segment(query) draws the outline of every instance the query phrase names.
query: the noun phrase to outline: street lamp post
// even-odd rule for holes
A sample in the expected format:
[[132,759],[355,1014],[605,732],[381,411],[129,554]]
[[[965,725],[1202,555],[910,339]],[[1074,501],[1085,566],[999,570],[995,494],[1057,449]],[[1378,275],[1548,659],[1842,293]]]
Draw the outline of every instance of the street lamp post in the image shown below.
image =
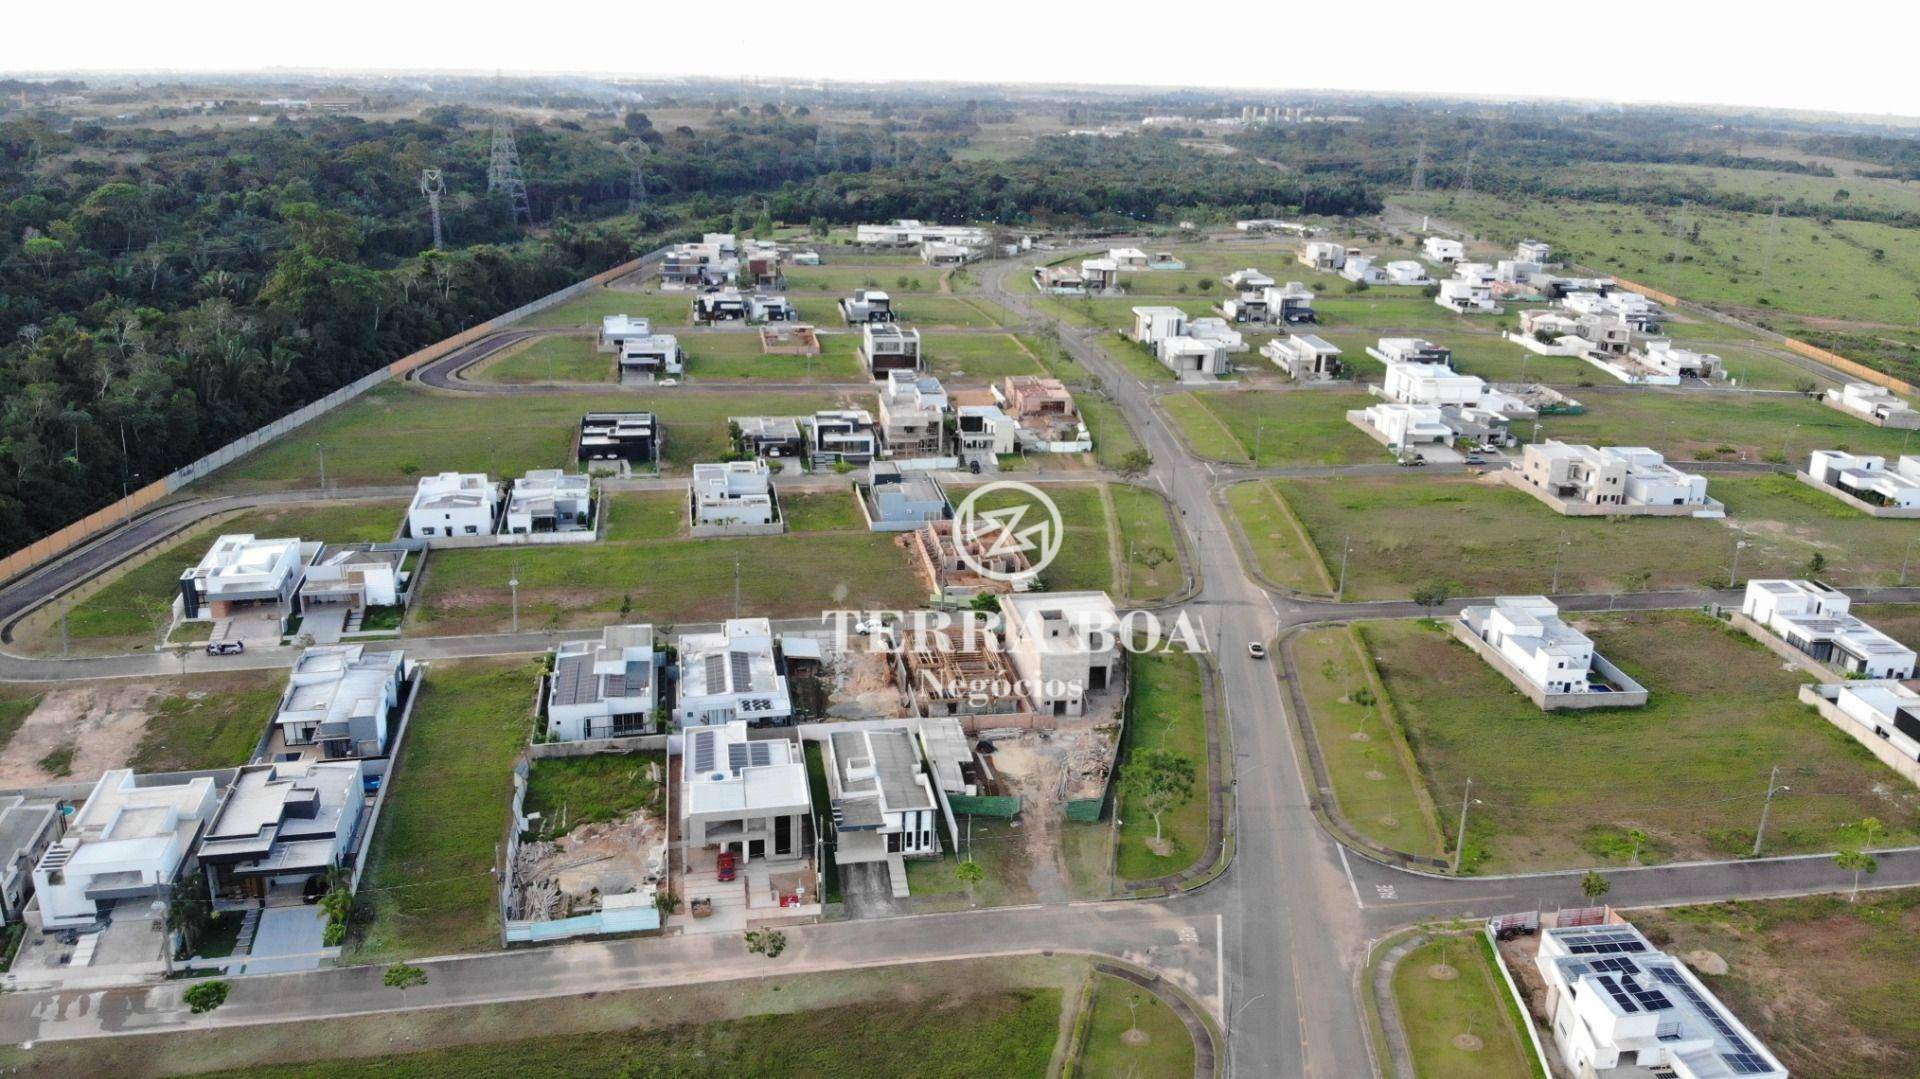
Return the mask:
[[1744,539],[1738,539],[1735,544],[1730,573],[1729,588],[1737,588],[1739,579],[1738,574],[1738,567],[1740,552],[1751,544]]
[[1570,547],[1572,540],[1564,537],[1556,546],[1552,575],[1552,579],[1549,592],[1550,595],[1559,593],[1559,579],[1562,556],[1565,550]]
[[327,485],[324,449],[322,444],[316,441],[314,445],[318,456],[319,468],[319,487],[324,495]]
[[519,617],[517,591],[519,583],[516,575],[508,581],[511,594],[512,618],[512,631],[516,636],[519,632]]
[[1790,792],[1790,786],[1777,785],[1778,768],[1776,764],[1772,769],[1760,819],[1752,852],[1752,856],[1756,857],[1760,855],[1772,799],[1778,793]]
[[1464,849],[1469,807],[1478,801],[1471,798],[1472,779],[1468,777],[1463,799],[1458,833],[1456,839],[1456,846],[1451,869],[1455,875],[1459,872]]

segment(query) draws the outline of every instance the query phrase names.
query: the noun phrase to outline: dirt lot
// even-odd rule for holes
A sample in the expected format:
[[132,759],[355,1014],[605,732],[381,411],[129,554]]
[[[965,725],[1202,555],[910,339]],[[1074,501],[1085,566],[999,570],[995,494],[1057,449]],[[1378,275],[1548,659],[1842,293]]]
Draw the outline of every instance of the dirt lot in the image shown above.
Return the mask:
[[659,821],[649,812],[641,809],[614,821],[582,825],[553,842],[531,841],[521,844],[514,871],[519,890],[517,916],[539,918],[535,912],[544,907],[549,918],[567,917],[572,911],[592,909],[594,895],[622,894],[636,889],[651,877],[650,860],[661,848],[664,838]]
[[283,672],[251,671],[153,681],[120,679],[64,684],[48,689],[0,750],[0,788],[28,787],[94,780],[105,770],[122,767],[220,767],[242,763],[270,717],[272,701],[285,677]]
[[889,655],[855,649],[834,654],[822,676],[829,693],[828,716],[832,718],[889,718],[903,714],[905,707],[900,690],[891,679]]
[[1083,717],[1051,719],[1054,729],[992,732],[990,728],[982,732],[996,747],[988,762],[994,773],[991,794],[1019,796],[1022,802],[1017,827],[1024,840],[1029,887],[1040,901],[1062,901],[1070,897],[1074,870],[1062,840],[1068,825],[1064,815],[1066,802],[1098,796],[1112,767],[1116,748],[1118,694],[1100,697]]

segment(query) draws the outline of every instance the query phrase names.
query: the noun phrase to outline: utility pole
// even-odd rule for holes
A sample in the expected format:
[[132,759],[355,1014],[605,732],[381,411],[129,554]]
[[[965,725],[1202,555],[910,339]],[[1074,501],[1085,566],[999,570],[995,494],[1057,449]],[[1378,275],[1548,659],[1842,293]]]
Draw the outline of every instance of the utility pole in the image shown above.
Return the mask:
[[741,605],[741,562],[736,558],[734,565],[734,615],[736,619],[740,617]]
[[1898,583],[1903,588],[1907,583],[1908,568],[1911,555],[1914,545],[1920,538],[1909,542],[1904,553]]
[[1456,839],[1456,847],[1452,864],[1452,872],[1457,875],[1460,868],[1464,847],[1469,808],[1472,803],[1471,795],[1472,779],[1468,778],[1466,782],[1466,788],[1463,799],[1458,832]]
[[493,122],[488,175],[488,193],[504,195],[507,200],[513,222],[532,226],[532,216],[525,182],[510,119],[501,116]]
[[1553,595],[1559,593],[1559,578],[1562,556],[1566,548],[1570,546],[1571,540],[1563,536],[1555,549],[1555,557],[1549,594]]
[[1790,787],[1777,785],[1778,765],[1774,765],[1771,772],[1767,791],[1752,853],[1754,857],[1760,856],[1771,803],[1776,793],[1790,792]]
[[428,200],[431,222],[433,249],[438,250],[443,249],[443,231],[440,199],[445,189],[441,170],[437,168],[424,168],[421,173],[419,188]]
[[319,459],[319,483],[322,494],[326,491],[327,485],[324,450],[323,445],[316,441],[314,445]]
[[1729,588],[1738,588],[1738,566],[1740,551],[1750,544],[1746,539],[1738,539],[1735,544],[1729,581]]
[[1341,565],[1336,595],[1336,602],[1344,602],[1344,591],[1347,573],[1350,550],[1350,536],[1343,536]]
[[517,564],[510,570],[511,574],[508,584],[510,588],[512,613],[512,631],[516,636],[519,632],[518,587]]

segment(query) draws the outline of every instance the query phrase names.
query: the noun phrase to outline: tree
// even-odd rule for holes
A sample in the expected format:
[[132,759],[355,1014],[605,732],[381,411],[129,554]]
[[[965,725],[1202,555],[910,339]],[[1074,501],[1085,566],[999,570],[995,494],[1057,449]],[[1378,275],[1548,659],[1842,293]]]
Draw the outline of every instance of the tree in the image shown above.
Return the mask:
[[1611,891],[1611,883],[1606,877],[1596,871],[1590,870],[1581,877],[1580,886],[1583,893],[1589,900],[1597,900]]
[[1152,457],[1145,449],[1135,449],[1127,452],[1120,460],[1117,467],[1121,475],[1128,477],[1134,477],[1142,474],[1152,467]]
[[216,979],[196,983],[185,990],[183,997],[184,1002],[188,1004],[193,1014],[201,1014],[213,1011],[219,1007],[227,1000],[231,990],[231,985],[227,980]]
[[784,950],[787,940],[785,933],[775,930],[752,930],[746,933],[745,940],[747,949],[751,954],[763,954],[769,959],[777,958]]
[[1165,812],[1177,807],[1193,796],[1196,772],[1193,760],[1186,755],[1162,748],[1150,748],[1134,754],[1123,767],[1121,790],[1126,799],[1152,815],[1155,825],[1155,845],[1163,843],[1162,817]]
[[387,967],[383,975],[383,985],[404,990],[427,983],[428,977],[425,971],[420,968],[404,962],[397,962]]
[[1827,562],[1823,553],[1816,551],[1809,558],[1806,564],[1806,574],[1810,577],[1818,576],[1826,568]]
[[1644,831],[1636,828],[1627,830],[1626,836],[1631,846],[1631,861],[1635,864],[1639,863],[1641,851],[1648,837]]
[[970,857],[956,866],[955,876],[966,888],[970,906],[974,905],[974,887],[985,879],[985,871],[983,866]]
[[1853,875],[1853,882],[1849,902],[1856,902],[1860,888],[1860,881],[1862,874],[1871,874],[1877,872],[1878,862],[1873,856],[1857,849],[1849,849],[1838,852],[1835,856],[1835,865],[1845,871],[1850,871]]
[[1429,581],[1415,587],[1410,598],[1426,612],[1430,618],[1434,610],[1451,598],[1451,588],[1448,583],[1441,581]]

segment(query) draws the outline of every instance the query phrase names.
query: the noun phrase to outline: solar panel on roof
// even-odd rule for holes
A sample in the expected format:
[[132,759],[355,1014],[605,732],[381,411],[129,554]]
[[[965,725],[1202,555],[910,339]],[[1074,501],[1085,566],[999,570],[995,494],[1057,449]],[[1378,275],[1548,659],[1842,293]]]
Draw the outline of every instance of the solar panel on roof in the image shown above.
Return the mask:
[[694,738],[693,763],[695,772],[703,775],[712,771],[715,763],[713,738],[713,731],[695,731]]
[[710,654],[704,657],[704,668],[706,691],[710,694],[723,691],[722,682],[725,671],[725,658],[718,654]]
[[1751,1053],[1729,1053],[1721,1055],[1731,1069],[1740,1074],[1762,1074],[1772,1069],[1763,1058]]
[[1661,967],[1652,971],[1657,979],[1681,992],[1712,1026],[1728,1041],[1733,1053],[1723,1055],[1728,1057],[1731,1065],[1731,1056],[1755,1056],[1751,1047],[1713,1005],[1703,997],[1673,969]]
[[1611,932],[1594,934],[1573,938],[1569,945],[1569,951],[1574,954],[1637,953],[1646,951],[1646,945],[1632,934]]
[[1639,1010],[1638,1006],[1620,987],[1610,975],[1602,974],[1594,978],[1619,1006],[1624,1013],[1633,1013]]
[[1632,959],[1621,957],[1609,957],[1592,961],[1589,968],[1595,971],[1607,971],[1631,974],[1639,972],[1639,968]]
[[752,655],[738,651],[728,653],[732,679],[731,689],[735,692],[746,692],[752,690]]

